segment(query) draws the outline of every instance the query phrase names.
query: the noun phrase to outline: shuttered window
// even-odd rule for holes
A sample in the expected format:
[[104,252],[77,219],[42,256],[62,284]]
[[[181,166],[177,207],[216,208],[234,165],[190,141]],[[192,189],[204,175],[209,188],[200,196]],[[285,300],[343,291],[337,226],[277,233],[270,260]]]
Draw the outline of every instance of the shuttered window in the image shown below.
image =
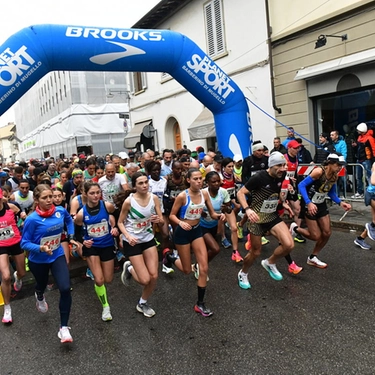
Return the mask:
[[206,25],[207,44],[208,54],[211,58],[217,57],[226,53],[225,37],[224,30],[224,26],[223,9],[222,0],[212,0],[204,5]]
[[131,80],[130,78],[131,93],[134,94],[144,91],[147,87],[147,77],[145,72],[131,72],[130,75]]

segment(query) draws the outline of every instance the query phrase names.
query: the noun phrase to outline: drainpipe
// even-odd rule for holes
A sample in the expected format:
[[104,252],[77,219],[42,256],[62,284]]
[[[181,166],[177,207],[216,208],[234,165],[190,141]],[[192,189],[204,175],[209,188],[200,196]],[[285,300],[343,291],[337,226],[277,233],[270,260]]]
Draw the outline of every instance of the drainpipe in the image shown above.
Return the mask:
[[275,92],[274,82],[273,61],[272,53],[271,38],[271,30],[269,14],[269,7],[268,0],[265,0],[266,15],[267,33],[267,41],[268,45],[269,61],[270,70],[271,90],[272,104],[274,109],[280,114],[282,113],[282,112],[281,108],[277,107],[276,103]]

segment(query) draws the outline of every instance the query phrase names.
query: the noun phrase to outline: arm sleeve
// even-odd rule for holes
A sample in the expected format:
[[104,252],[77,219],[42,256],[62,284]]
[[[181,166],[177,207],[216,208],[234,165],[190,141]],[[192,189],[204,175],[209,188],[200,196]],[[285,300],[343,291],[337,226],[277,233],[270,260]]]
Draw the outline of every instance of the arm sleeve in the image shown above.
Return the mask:
[[312,203],[308,196],[307,191],[307,187],[309,187],[315,181],[310,177],[312,176],[308,176],[298,184],[298,188],[299,192],[303,198],[306,204]]
[[333,201],[339,205],[341,202],[341,201],[337,195],[336,192],[336,184],[334,184],[331,188],[329,192],[328,191],[328,195],[331,199]]

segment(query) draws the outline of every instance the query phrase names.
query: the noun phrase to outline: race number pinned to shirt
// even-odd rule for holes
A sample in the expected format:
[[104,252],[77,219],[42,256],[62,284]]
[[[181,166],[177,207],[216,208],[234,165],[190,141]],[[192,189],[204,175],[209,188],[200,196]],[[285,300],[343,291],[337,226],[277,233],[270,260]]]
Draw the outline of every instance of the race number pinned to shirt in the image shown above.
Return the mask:
[[1,228],[0,231],[0,241],[3,240],[7,240],[13,237],[14,237],[15,234],[12,227],[10,226],[6,226],[8,227]]
[[203,209],[203,205],[198,205],[194,207],[193,205],[190,205],[185,215],[185,219],[191,220],[195,220],[200,219]]
[[143,220],[135,221],[133,225],[133,229],[135,234],[140,234],[138,233],[144,232],[151,228],[151,220],[149,219],[145,219],[147,220]]
[[51,249],[53,251],[59,248],[61,240],[61,233],[58,233],[60,234],[49,236],[48,236],[41,238],[40,245],[41,246],[49,246]]
[[324,202],[327,196],[327,193],[316,193],[318,192],[314,193],[313,197],[312,198],[312,202],[316,204],[320,204]]
[[265,200],[262,205],[260,209],[260,212],[265,213],[272,213],[276,211],[277,209],[278,204],[278,200],[276,199],[272,200]]
[[102,221],[102,222],[94,224],[91,224],[87,226],[87,232],[90,237],[97,238],[103,237],[109,233],[109,229],[108,222],[106,221]]

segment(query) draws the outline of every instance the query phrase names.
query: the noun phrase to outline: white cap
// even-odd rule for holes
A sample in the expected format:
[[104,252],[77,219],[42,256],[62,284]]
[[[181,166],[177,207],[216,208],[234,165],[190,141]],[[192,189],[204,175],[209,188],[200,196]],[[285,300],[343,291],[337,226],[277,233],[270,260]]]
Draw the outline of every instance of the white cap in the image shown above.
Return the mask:
[[238,154],[236,154],[233,156],[233,160],[234,162],[238,162],[242,160],[243,160],[242,156]]
[[328,155],[327,158],[328,161],[332,161],[340,165],[344,165],[346,164],[344,156],[342,155],[339,156],[339,155],[332,153]]
[[364,123],[360,123],[357,127],[357,131],[359,131],[365,133],[366,133],[368,129],[367,130],[367,125]]
[[286,160],[283,154],[277,151],[275,151],[270,154],[268,161],[268,166],[271,167],[282,164],[286,164],[287,161]]
[[122,159],[128,159],[129,158],[127,153],[125,152],[121,152],[117,155]]

